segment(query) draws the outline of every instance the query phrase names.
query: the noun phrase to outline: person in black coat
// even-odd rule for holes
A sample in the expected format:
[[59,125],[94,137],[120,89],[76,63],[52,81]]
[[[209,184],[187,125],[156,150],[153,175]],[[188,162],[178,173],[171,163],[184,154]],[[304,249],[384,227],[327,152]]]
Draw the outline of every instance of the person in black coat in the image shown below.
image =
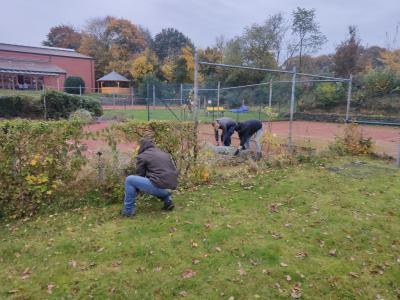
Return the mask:
[[232,119],[227,117],[223,117],[212,122],[212,125],[214,129],[214,133],[215,137],[216,145],[219,146],[219,135],[218,130],[220,129],[222,130],[221,135],[221,141],[224,146],[230,146],[231,144],[231,137],[234,133],[236,125],[237,125],[235,121]]
[[238,133],[240,141],[240,147],[236,150],[235,155],[239,155],[238,154],[240,150],[250,149],[250,141],[253,136],[256,144],[256,152],[258,157],[262,156],[261,155],[261,139],[263,132],[262,126],[262,122],[258,120],[249,120],[242,122],[238,122],[235,128]]

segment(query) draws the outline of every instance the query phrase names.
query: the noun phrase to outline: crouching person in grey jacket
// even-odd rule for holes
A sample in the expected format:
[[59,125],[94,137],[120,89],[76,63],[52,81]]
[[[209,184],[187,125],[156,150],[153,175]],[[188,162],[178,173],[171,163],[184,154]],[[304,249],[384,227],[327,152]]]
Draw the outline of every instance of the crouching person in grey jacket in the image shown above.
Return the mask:
[[136,212],[136,198],[138,191],[150,194],[161,199],[164,203],[163,210],[172,210],[174,207],[171,196],[171,190],[176,190],[178,183],[178,172],[170,155],[158,149],[150,139],[144,138],[140,142],[140,146],[137,158],[136,169],[136,175],[131,175],[126,178],[125,185],[125,190],[124,207],[122,211],[122,215],[128,217],[133,217]]

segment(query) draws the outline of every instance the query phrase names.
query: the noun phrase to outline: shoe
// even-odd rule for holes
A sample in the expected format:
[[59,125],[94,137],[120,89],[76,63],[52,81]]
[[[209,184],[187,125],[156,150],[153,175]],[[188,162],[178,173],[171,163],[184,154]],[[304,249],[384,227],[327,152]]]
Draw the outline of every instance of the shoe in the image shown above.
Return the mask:
[[163,208],[162,206],[162,210],[165,210],[172,211],[174,208],[175,207],[173,202],[171,201],[167,202],[165,202]]
[[127,218],[134,218],[136,214],[136,212],[134,212],[130,213],[126,212],[123,208],[120,213],[121,216]]

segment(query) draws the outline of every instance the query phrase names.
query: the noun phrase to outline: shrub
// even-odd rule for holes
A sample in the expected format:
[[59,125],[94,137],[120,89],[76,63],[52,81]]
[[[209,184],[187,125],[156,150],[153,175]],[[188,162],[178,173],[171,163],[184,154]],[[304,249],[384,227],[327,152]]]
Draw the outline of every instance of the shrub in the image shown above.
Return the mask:
[[343,137],[336,137],[333,144],[329,145],[329,149],[333,152],[339,155],[351,154],[352,155],[368,155],[373,153],[373,142],[371,138],[364,138],[361,130],[357,124],[348,124],[345,128]]
[[6,96],[0,97],[0,117],[8,118],[21,117],[32,117],[36,118],[43,117],[43,113],[41,107],[40,100],[30,96],[22,95],[15,95],[11,96]]
[[370,97],[381,96],[386,95],[396,90],[396,88],[399,84],[394,73],[387,70],[373,70],[364,76],[363,81],[363,89],[365,90],[366,96]]
[[81,92],[83,94],[85,90],[85,83],[81,77],[73,76],[69,76],[71,77],[67,77],[64,83],[64,90],[66,93],[73,94],[78,94],[78,96]]
[[72,113],[71,114],[69,119],[71,120],[75,120],[83,123],[86,124],[90,123],[93,119],[93,118],[90,112],[84,109],[80,109]]
[[320,107],[331,107],[335,106],[340,103],[341,100],[344,99],[344,89],[342,85],[341,84],[327,83],[323,83],[317,85],[314,90],[315,104]]
[[137,143],[142,137],[151,137],[160,149],[167,152],[172,156],[182,176],[185,177],[196,162],[195,159],[197,142],[193,134],[194,127],[194,123],[190,122],[166,121],[161,121],[141,122],[131,121],[129,122],[113,125],[112,129],[105,129],[105,135],[109,145],[114,148],[118,141],[131,142]]
[[46,106],[47,118],[51,119],[55,119],[68,118],[70,114],[77,110],[82,108],[87,110],[91,112],[94,116],[99,116],[102,114],[102,110],[100,102],[92,98],[86,97],[82,97],[68,94],[51,90],[45,93],[42,97],[42,103],[44,103],[43,97],[46,97]]
[[0,122],[0,213],[17,217],[31,215],[35,213],[41,208],[52,204],[57,205],[66,193],[70,183],[74,181],[79,171],[85,162],[85,158],[81,154],[82,147],[77,142],[83,137],[82,123],[77,122],[57,121],[46,122],[42,121],[19,120]]

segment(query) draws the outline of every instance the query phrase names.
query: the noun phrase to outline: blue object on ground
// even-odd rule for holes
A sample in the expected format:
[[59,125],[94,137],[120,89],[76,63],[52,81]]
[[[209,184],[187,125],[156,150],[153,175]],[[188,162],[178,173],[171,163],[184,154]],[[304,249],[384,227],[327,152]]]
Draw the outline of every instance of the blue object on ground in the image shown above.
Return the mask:
[[247,106],[243,105],[240,108],[234,109],[229,110],[234,113],[244,113],[249,111]]

